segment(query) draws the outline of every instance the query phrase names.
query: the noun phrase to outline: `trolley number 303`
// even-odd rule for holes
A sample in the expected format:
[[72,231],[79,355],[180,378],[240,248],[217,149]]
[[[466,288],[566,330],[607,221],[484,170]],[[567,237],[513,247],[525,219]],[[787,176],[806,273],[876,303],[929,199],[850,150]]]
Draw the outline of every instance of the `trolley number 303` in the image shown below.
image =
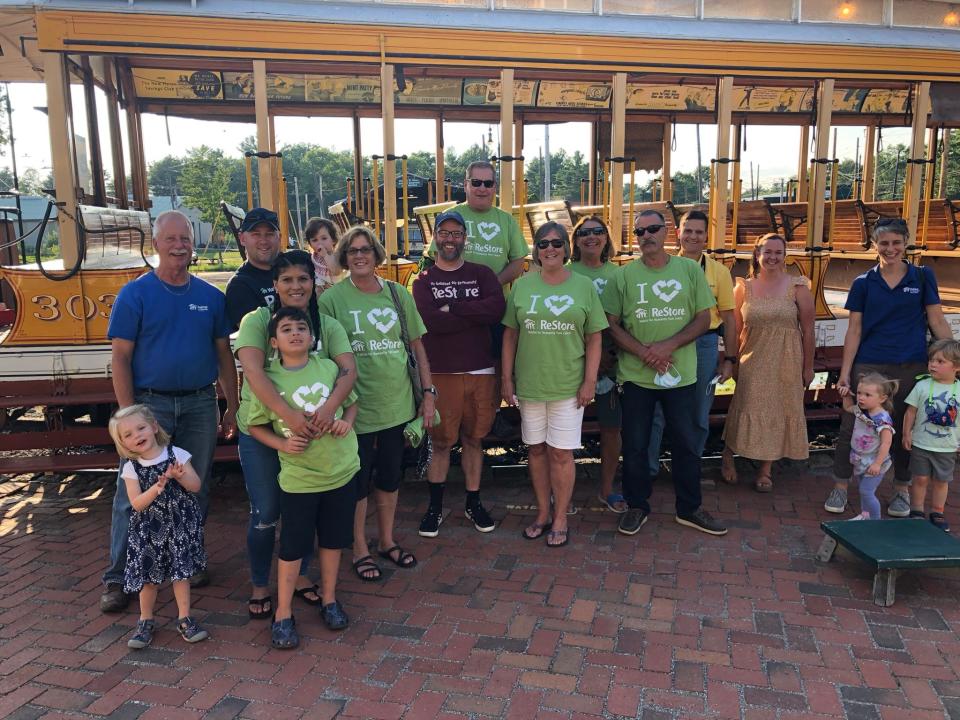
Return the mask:
[[32,313],[34,317],[42,321],[57,321],[62,317],[64,311],[75,320],[89,320],[98,315],[103,318],[108,319],[110,315],[110,311],[117,297],[114,293],[98,295],[95,300],[89,296],[77,294],[72,294],[63,299],[50,295],[44,294],[33,296],[30,301],[38,306],[38,310]]

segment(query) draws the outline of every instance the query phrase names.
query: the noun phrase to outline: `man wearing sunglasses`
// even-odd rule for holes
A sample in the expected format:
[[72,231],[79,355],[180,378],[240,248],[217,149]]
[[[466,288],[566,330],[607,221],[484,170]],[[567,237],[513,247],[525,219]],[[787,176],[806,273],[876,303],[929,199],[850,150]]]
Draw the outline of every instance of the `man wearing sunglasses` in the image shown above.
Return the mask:
[[[522,273],[524,259],[528,253],[528,248],[515,217],[494,206],[497,192],[496,174],[493,165],[487,161],[476,161],[467,166],[464,184],[467,200],[453,208],[463,219],[467,232],[464,260],[485,265],[495,272],[501,285],[508,285]],[[427,253],[432,258],[437,258],[437,243],[435,238]]]
[[648,520],[653,477],[650,472],[649,449],[654,413],[659,406],[665,417],[665,432],[671,444],[673,478],[676,495],[676,522],[712,535],[724,535],[728,530],[701,507],[699,435],[696,418],[699,406],[696,390],[697,361],[695,341],[710,327],[710,310],[716,303],[698,262],[665,252],[666,225],[662,214],[648,209],[637,216],[634,232],[640,244],[641,257],[620,268],[614,289],[608,288],[602,298],[614,341],[620,348],[617,378],[622,387],[623,488],[629,510],[620,516],[618,529],[622,534],[635,535]]
[[442,503],[452,447],[459,439],[462,449],[462,466],[466,490],[465,514],[478,531],[486,533],[495,529],[496,524],[481,503],[479,489],[483,463],[482,439],[490,432],[500,401],[491,342],[491,327],[499,327],[506,307],[503,291],[494,272],[487,266],[464,260],[467,226],[459,212],[450,209],[440,214],[435,221],[435,241],[438,245],[435,265],[421,272],[413,283],[412,293],[427,330],[423,342],[431,367],[431,377],[438,391],[436,403],[441,423],[430,430],[433,449],[427,473],[430,496],[429,506],[420,523],[419,536],[436,538],[443,518]]
[[[709,414],[714,398],[715,384],[713,380],[718,377],[720,382],[724,382],[732,376],[737,357],[736,323],[734,313],[733,281],[729,269],[704,253],[707,237],[708,218],[701,210],[691,210],[682,217],[677,232],[680,255],[696,262],[700,265],[716,303],[710,310],[710,327],[695,341],[697,362],[696,387],[698,408],[696,418],[697,430],[699,435],[698,454],[702,456],[709,433]],[[652,432],[649,457],[651,472],[655,477],[659,470],[659,455],[665,420],[662,412],[658,410],[655,415]],[[723,361],[718,364],[718,338],[723,334],[725,353]]]

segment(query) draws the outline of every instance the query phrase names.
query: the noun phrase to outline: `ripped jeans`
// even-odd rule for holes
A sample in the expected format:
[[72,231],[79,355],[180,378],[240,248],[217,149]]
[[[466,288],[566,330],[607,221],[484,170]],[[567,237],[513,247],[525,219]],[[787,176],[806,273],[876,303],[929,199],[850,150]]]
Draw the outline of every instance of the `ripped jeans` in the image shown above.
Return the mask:
[[[280,518],[281,490],[278,481],[280,466],[277,451],[264,445],[252,437],[241,432],[238,441],[239,455],[250,505],[250,517],[247,535],[247,544],[252,584],[256,587],[265,587],[269,585],[271,567],[273,559],[276,531]],[[302,559],[300,574],[306,576],[313,551]]]

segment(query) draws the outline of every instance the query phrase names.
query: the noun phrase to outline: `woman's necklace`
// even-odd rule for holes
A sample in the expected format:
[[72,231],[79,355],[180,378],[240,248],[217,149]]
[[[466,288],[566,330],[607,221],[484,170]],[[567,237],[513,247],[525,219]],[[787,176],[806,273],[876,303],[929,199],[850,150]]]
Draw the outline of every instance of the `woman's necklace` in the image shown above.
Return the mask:
[[[191,285],[192,277],[188,272],[188,282],[183,286],[173,286],[167,283],[154,273],[163,288],[170,294],[176,296],[183,296],[189,293]],[[182,290],[176,291],[172,289],[173,287],[182,288]]]
[[383,284],[379,277],[375,275],[373,277],[377,285],[377,290],[365,290],[359,286],[357,284],[352,274],[349,277],[350,281],[357,290],[361,292],[371,294],[380,292],[383,288]]

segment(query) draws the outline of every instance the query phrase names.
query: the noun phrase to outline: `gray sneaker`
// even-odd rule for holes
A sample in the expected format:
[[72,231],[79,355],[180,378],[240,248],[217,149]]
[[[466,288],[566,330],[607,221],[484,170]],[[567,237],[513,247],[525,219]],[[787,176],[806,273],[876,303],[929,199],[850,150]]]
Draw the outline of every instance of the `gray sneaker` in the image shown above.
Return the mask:
[[828,512],[836,514],[841,514],[845,512],[848,498],[846,489],[834,487],[828,497],[824,504],[824,509]]
[[899,518],[908,517],[910,513],[910,506],[909,497],[906,492],[897,492],[888,506],[887,513],[889,516]]

